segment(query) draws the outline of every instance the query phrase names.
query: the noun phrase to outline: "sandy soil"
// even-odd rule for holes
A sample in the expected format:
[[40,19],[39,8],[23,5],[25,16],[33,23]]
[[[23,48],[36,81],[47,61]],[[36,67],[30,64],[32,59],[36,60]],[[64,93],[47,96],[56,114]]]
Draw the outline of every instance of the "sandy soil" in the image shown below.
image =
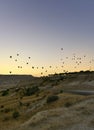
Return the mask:
[[15,129],[16,130],[28,130],[26,129],[31,130],[94,130],[94,97],[90,98],[92,99],[88,99],[77,104],[72,106],[72,107],[67,108],[63,107],[55,109],[43,111],[41,112],[39,112],[35,115],[29,120],[20,126],[19,128]]

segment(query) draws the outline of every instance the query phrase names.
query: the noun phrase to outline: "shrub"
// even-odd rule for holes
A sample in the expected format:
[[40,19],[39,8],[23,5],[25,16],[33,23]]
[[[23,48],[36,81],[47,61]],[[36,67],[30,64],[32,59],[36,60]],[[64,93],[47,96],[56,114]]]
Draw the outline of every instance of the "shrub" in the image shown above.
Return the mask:
[[18,111],[14,111],[12,115],[14,119],[17,119],[20,115]]
[[27,106],[27,107],[31,105],[30,104],[29,102],[24,105]]
[[73,103],[67,102],[63,105],[66,107],[70,107],[72,104]]
[[5,96],[9,94],[9,90],[5,90],[2,92],[2,96]]
[[63,93],[63,90],[60,90],[60,93]]
[[58,100],[59,97],[55,95],[51,95],[53,96],[48,96],[47,101],[47,103],[50,103],[55,101]]
[[10,112],[11,111],[10,108],[5,108],[4,111],[6,113]]
[[20,100],[19,102],[19,106],[23,106],[23,104]]
[[4,108],[4,105],[1,105],[1,108]]
[[24,94],[26,96],[30,96],[34,94],[39,91],[39,88],[36,86],[35,86],[31,88],[26,88]]
[[1,111],[0,109],[0,112],[4,112],[3,108]]

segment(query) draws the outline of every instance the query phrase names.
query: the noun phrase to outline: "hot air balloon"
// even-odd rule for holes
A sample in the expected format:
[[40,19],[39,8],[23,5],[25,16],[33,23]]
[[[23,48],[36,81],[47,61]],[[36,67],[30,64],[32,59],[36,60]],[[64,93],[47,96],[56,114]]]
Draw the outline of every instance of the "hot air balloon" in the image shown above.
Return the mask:
[[32,57],[27,57],[30,59]]
[[63,50],[63,48],[60,49]]
[[86,56],[87,55],[84,55],[84,59]]
[[41,75],[43,75],[43,72],[41,72]]
[[65,58],[68,59],[68,57]]
[[9,57],[12,58],[12,56]]
[[12,72],[13,71],[9,71],[10,75]]

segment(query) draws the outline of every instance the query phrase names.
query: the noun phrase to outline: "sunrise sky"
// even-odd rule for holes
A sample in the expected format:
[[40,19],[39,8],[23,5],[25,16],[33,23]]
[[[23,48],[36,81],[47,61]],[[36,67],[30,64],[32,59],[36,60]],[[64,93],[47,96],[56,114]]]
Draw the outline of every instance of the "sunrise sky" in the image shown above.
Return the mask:
[[[10,71],[12,71],[12,74],[30,74],[38,76],[42,74],[44,75],[48,74],[53,73],[63,72],[64,70],[73,71],[85,70],[90,69],[94,70],[94,12],[94,0],[0,0],[0,74],[9,74]],[[80,58],[81,58],[81,64],[78,65],[74,62],[80,62],[76,60]],[[22,66],[22,68],[18,68],[18,66]],[[16,56],[18,52],[19,56]],[[75,60],[72,60],[74,56]],[[14,61],[17,59],[17,62]],[[31,57],[30,59],[27,57]],[[60,49],[63,48],[63,50]],[[12,58],[9,57],[12,56]]]

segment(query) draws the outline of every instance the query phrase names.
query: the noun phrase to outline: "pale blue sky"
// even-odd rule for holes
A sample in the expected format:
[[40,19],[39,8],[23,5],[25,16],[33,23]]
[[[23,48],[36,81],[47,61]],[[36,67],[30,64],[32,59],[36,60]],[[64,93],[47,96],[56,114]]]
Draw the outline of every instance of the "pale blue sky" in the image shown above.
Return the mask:
[[[69,56],[75,53],[82,55],[86,54],[91,57],[94,55],[94,1],[92,0],[0,0],[0,52],[1,66],[2,66],[6,69],[2,70],[1,68],[0,73],[8,73],[11,68],[12,71],[12,67],[17,65],[14,63],[11,63],[8,58],[11,54],[15,57],[16,53],[20,53],[22,60],[26,60],[25,56],[26,57],[31,56],[31,61],[32,59],[31,65],[40,66],[45,65],[43,66],[59,64],[58,62],[60,57],[60,48],[63,47],[64,49],[64,56]],[[28,70],[24,69],[23,73],[33,73]],[[16,66],[14,70],[13,68],[14,73],[20,73],[22,72],[16,70]]]

